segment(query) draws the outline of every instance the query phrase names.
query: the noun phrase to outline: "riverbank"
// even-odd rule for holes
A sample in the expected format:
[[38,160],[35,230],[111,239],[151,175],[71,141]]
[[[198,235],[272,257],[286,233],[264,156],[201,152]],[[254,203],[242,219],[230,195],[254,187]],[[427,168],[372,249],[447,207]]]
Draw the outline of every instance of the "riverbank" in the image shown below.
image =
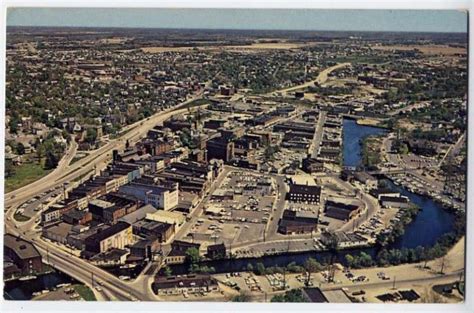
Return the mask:
[[56,270],[43,274],[37,274],[36,278],[26,281],[22,281],[17,279],[8,281],[5,282],[4,289],[4,298],[8,300],[29,300],[43,292],[45,294],[55,290],[61,287],[61,285],[68,284],[78,284],[78,282],[69,276]]
[[[442,236],[453,231],[455,216],[446,210],[432,199],[414,194],[390,182],[389,187],[399,192],[420,208],[419,212],[403,230],[393,243],[387,245],[386,250],[414,249],[419,246],[427,248],[433,247]],[[277,251],[272,255],[261,255],[236,259],[229,259],[203,262],[202,266],[213,267],[218,273],[245,271],[249,263],[255,267],[257,263],[263,263],[266,267],[279,266],[285,266],[292,262],[301,265],[310,257],[314,258],[323,263],[329,256],[329,252],[322,249],[315,251],[314,245],[309,243],[296,253],[289,253],[286,243],[283,250]],[[357,125],[354,120],[344,119],[344,166],[357,166],[361,160],[361,149],[360,140],[368,136],[386,133],[382,129]],[[382,247],[374,245],[369,247],[341,250],[337,251],[338,259],[343,263],[346,254],[357,255],[363,252],[371,256],[372,260],[378,261],[377,256]],[[184,265],[171,266],[174,274],[184,274],[188,272],[189,267]],[[394,264],[398,264],[404,259],[408,261],[413,259],[401,258]]]
[[[432,260],[426,265],[431,268],[424,268],[424,262],[385,267],[374,267],[350,270],[354,277],[365,277],[365,281],[353,281],[347,277],[340,266],[336,266],[334,282],[326,282],[327,270],[311,274],[310,284],[326,290],[345,288],[349,294],[363,290],[365,302],[382,302],[376,296],[400,290],[414,290],[423,297],[418,302],[424,301],[425,295],[434,285],[456,282],[464,270],[464,250],[465,240],[463,236],[448,252],[445,257]],[[284,280],[290,289],[305,288],[306,277],[301,273],[272,274],[258,275],[250,271],[243,271],[238,276],[224,273],[211,275],[219,282],[221,293],[216,292],[197,297],[186,297],[182,295],[162,296],[163,301],[227,301],[241,293],[249,295],[250,299],[257,302],[269,302],[274,295],[280,294],[284,291],[274,287],[275,280]],[[438,265],[442,264],[444,258],[444,274],[440,274]],[[460,298],[446,299],[446,302],[459,302]],[[358,296],[358,301],[363,301],[362,296]],[[385,280],[378,273],[384,273]]]

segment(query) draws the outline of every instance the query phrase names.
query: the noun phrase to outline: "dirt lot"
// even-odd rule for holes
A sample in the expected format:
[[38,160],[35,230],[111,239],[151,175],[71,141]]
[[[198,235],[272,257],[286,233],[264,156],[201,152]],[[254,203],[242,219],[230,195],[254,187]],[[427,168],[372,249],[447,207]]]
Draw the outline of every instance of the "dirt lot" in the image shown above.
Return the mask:
[[370,48],[377,50],[387,51],[396,50],[400,50],[407,51],[417,49],[424,54],[431,55],[439,55],[437,54],[445,55],[466,54],[467,52],[465,48],[452,47],[445,45],[392,45],[390,46],[373,46]]

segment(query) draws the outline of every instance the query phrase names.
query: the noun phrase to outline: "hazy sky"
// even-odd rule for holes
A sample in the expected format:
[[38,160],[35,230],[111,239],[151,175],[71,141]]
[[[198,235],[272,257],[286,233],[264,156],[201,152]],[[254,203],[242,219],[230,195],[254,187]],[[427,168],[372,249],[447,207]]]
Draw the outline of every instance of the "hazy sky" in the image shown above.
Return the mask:
[[8,9],[7,26],[78,26],[101,27],[136,27],[159,28],[200,28],[223,29],[272,29],[295,30],[322,30],[389,31],[455,32],[467,32],[467,14],[461,11],[409,10],[328,10],[246,9],[103,9],[25,8]]

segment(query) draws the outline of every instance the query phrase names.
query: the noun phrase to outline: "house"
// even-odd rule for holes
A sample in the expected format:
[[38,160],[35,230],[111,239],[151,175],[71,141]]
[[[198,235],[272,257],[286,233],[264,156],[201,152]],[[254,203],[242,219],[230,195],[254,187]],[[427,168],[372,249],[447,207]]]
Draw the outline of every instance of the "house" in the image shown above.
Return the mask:
[[328,199],[325,204],[325,215],[328,217],[346,221],[350,219],[360,213],[361,208],[359,205],[349,204],[333,201]]
[[73,226],[70,224],[62,222],[62,223],[57,224],[49,227],[43,227],[42,231],[42,235],[43,237],[62,244],[66,244],[67,242],[67,238]]
[[145,219],[146,215],[149,213],[153,213],[157,211],[158,210],[151,205],[149,204],[145,205],[131,213],[125,215],[119,219],[119,221],[123,221],[128,223],[132,225],[137,222]]
[[293,202],[298,202],[311,203],[315,204],[320,202],[321,190],[321,186],[316,186],[296,184],[291,184],[288,192],[286,195],[286,200]]
[[174,184],[170,187],[165,187],[156,185],[137,183],[130,183],[130,184],[120,187],[120,192],[129,195],[133,196],[142,201],[146,204],[150,204],[154,207],[158,209],[168,210],[174,207],[178,204],[179,197],[179,193],[178,184]]
[[226,254],[226,247],[224,243],[220,243],[220,244],[209,245],[207,248],[207,257],[211,259],[220,259],[225,258]]
[[212,129],[216,130],[222,127],[226,127],[228,124],[229,123],[225,120],[224,120],[211,119],[204,122],[204,128]]
[[393,197],[400,197],[400,192],[395,191],[387,188],[377,188],[369,191],[369,194],[379,200],[382,196]]
[[394,196],[381,196],[379,200],[382,207],[387,208],[407,208],[411,206],[412,205],[408,197],[404,196],[392,197]]
[[43,226],[52,225],[52,224],[60,222],[62,214],[63,207],[61,206],[50,206],[49,208],[42,212],[41,213],[41,225]]
[[155,238],[161,243],[169,241],[175,233],[176,229],[175,225],[154,221],[146,220],[142,220],[132,224],[134,234],[146,238]]
[[111,249],[101,253],[99,253],[93,256],[88,261],[97,266],[111,266],[122,265],[126,263],[127,257],[130,253],[126,250],[122,249],[113,248]]
[[324,170],[324,163],[319,161],[316,159],[309,157],[308,157],[303,160],[302,165],[303,170],[308,173],[312,173],[323,172]]
[[365,172],[355,172],[354,174],[354,178],[358,181],[365,185],[366,188],[370,190],[370,189],[374,189],[377,188],[378,184],[378,180],[376,178],[369,174]]
[[199,250],[200,248],[200,244],[177,240],[176,240],[171,243],[171,250],[169,254],[167,256],[164,261],[165,264],[181,264],[185,262],[186,260],[186,253],[188,249],[194,248]]
[[317,229],[318,220],[318,216],[311,213],[293,211],[289,210],[285,210],[279,222],[278,227],[278,232],[285,234],[296,234],[311,233]]
[[62,220],[66,223],[73,225],[77,225],[78,224],[83,225],[88,223],[93,220],[92,219],[92,213],[85,210],[82,210],[74,209],[64,213],[62,216]]
[[181,213],[161,210],[157,210],[157,211],[151,213],[147,213],[146,218],[148,220],[150,220],[158,222],[165,223],[173,225],[180,226],[185,222],[185,216]]
[[117,222],[117,223],[103,230],[99,230],[95,233],[85,239],[85,251],[96,254],[104,252],[114,248],[122,249],[133,242],[132,227],[128,223],[122,222]]
[[146,259],[150,260],[153,258],[153,254],[159,250],[160,248],[160,242],[155,238],[149,238],[151,239],[146,239],[137,241],[136,243],[131,246],[130,247],[130,255],[134,257],[134,259],[139,260],[146,260]]
[[223,137],[218,137],[208,140],[206,144],[207,154],[208,160],[215,159],[219,159],[225,162],[230,162],[234,157],[235,152],[234,151],[235,147],[234,142],[230,141],[226,141]]
[[20,273],[25,275],[30,274],[38,273],[43,271],[43,265],[41,256],[37,249],[29,242],[18,237],[16,237],[10,234],[4,234],[4,257],[10,259],[12,263],[16,265]]
[[337,243],[337,247],[342,249],[349,248],[357,246],[367,245],[368,239],[356,233],[339,231],[334,233],[330,233],[324,230],[320,237],[321,243],[327,246],[331,246],[335,241]]
[[343,288],[337,289],[325,290],[323,291],[319,288],[303,288],[302,291],[303,296],[307,299],[308,302],[319,303],[351,303],[353,302],[350,296],[348,296],[346,292]]
[[191,294],[200,293],[208,293],[214,291],[218,291],[219,287],[218,282],[211,275],[197,274],[189,274],[187,275],[166,277],[160,276],[156,276],[155,280],[152,284],[152,289],[154,293],[160,296],[171,295]]

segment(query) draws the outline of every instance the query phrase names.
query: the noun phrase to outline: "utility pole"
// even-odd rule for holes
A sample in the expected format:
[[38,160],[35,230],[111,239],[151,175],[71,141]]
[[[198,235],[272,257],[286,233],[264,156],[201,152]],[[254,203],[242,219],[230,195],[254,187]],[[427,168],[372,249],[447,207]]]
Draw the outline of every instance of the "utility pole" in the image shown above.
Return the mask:
[[395,288],[396,280],[396,276],[394,276],[393,284],[392,289],[397,289]]
[[67,198],[66,191],[66,183],[63,183],[63,199],[66,199]]

